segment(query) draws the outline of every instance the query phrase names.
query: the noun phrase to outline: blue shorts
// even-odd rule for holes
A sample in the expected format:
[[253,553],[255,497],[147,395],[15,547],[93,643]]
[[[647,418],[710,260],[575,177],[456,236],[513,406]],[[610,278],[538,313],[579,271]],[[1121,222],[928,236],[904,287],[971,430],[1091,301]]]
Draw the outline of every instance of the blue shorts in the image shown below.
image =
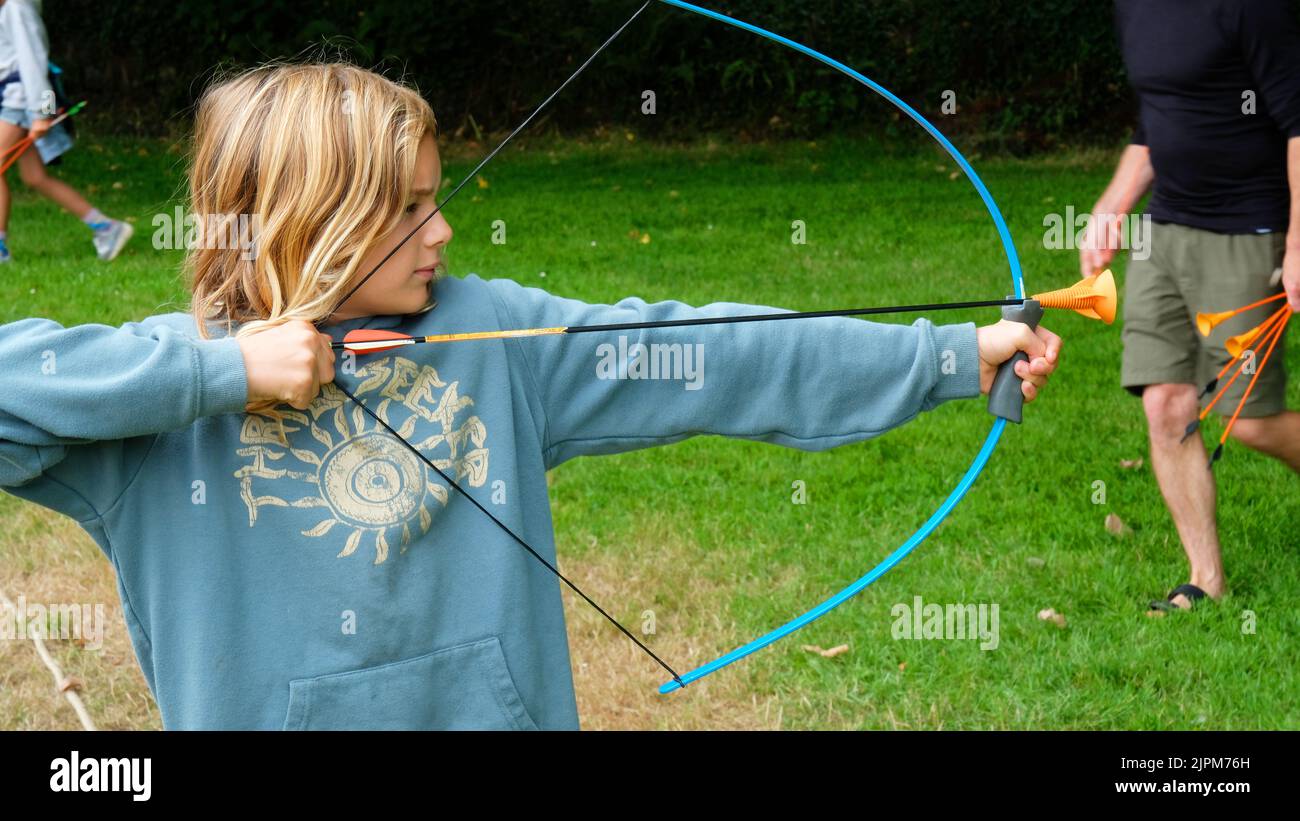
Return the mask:
[[[53,127],[35,143],[37,149],[43,162],[47,164],[62,155],[73,146],[73,141],[61,123]],[[33,120],[29,111],[17,108],[3,107],[0,111],[0,119],[25,129],[29,129]]]

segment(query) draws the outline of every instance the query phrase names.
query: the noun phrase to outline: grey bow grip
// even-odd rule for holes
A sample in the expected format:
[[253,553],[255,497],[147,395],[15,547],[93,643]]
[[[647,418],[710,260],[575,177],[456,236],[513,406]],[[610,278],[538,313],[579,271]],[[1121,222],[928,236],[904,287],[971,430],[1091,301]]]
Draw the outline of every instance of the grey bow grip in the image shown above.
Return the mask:
[[[1022,380],[1014,373],[1014,367],[1017,362],[1028,361],[1028,357],[1022,350],[1000,366],[989,393],[988,409],[994,415],[1016,424],[1021,423],[1023,405]],[[1002,307],[1003,319],[1028,325],[1032,329],[1036,329],[1043,315],[1043,310],[1039,302],[1027,298],[1021,305]]]

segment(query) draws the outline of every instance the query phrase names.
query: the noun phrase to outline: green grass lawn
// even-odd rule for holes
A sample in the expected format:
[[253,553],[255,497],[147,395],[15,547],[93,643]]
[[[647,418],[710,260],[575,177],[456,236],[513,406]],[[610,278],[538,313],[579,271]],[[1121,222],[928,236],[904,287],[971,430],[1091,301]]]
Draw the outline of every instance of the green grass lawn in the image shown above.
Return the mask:
[[[581,601],[568,597],[574,669],[584,727],[979,728],[1300,728],[1295,667],[1298,620],[1290,599],[1300,587],[1298,480],[1279,464],[1233,445],[1216,471],[1230,595],[1219,604],[1163,620],[1144,616],[1144,603],[1185,580],[1186,564],[1150,469],[1140,403],[1119,389],[1120,328],[1057,313],[1044,322],[1067,340],[1061,369],[1020,427],[1012,427],[969,495],[924,545],[866,592],[794,636],[667,698],[654,693],[663,673]],[[1002,297],[1011,283],[996,232],[976,192],[939,150],[844,140],[763,145],[650,146],[621,136],[582,142],[533,141],[505,152],[447,211],[457,235],[448,256],[453,273],[510,278],[574,298],[745,302],[804,310]],[[866,572],[928,518],[964,472],[993,422],[980,401],[951,403],[878,440],[817,454],[715,438],[564,465],[551,476],[561,567],[626,625],[655,624],[645,641],[680,671],[691,669],[798,615]],[[17,191],[9,241],[17,262],[0,270],[0,322],[40,315],[65,323],[119,323],[184,307],[179,252],[151,248],[151,219],[176,205],[183,186],[183,156],[169,143],[86,142],[58,171],[108,213],[135,219],[138,237],[118,262],[98,263],[82,226],[25,191]],[[1016,237],[1030,292],[1065,286],[1079,277],[1076,252],[1042,248],[1044,214],[1089,207],[1110,177],[1112,153],[1083,152],[1031,160],[973,159]],[[5,495],[0,501],[0,590],[79,598],[70,586],[85,583],[116,608],[110,569],[76,526]],[[55,655],[86,680],[84,694],[105,727],[160,726],[126,642],[118,611],[115,641],[100,655],[58,642]],[[75,725],[26,643],[7,642],[0,657],[0,728]],[[891,608],[918,596],[932,603],[998,604],[1000,644],[984,652],[977,641],[894,640]],[[473,147],[449,154],[445,178],[454,183],[477,156]],[[936,322],[996,321],[994,310],[935,316]],[[1133,530],[1114,537],[1103,526],[1111,513]],[[849,651],[829,659],[803,648],[846,645]],[[807,245],[790,242],[794,219],[807,223]],[[490,242],[495,219],[509,226],[506,245]],[[1065,615],[1063,628],[1036,617],[1046,607]],[[791,503],[794,482],[807,487],[808,504]],[[1093,504],[1097,481],[1105,483],[1105,504]]]

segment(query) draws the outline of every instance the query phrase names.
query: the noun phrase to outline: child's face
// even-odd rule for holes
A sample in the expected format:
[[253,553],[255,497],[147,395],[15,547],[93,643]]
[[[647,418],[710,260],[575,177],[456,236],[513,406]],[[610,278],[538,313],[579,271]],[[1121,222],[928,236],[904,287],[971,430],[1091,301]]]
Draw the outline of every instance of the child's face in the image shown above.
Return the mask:
[[[453,237],[453,230],[440,211],[420,228],[333,316],[334,321],[376,315],[398,315],[416,313],[428,305],[433,279],[444,270],[444,249]],[[357,278],[364,277],[409,233],[436,208],[436,196],[442,180],[439,156],[434,138],[426,133],[419,146],[411,195],[402,219],[391,233],[380,240],[358,268]]]

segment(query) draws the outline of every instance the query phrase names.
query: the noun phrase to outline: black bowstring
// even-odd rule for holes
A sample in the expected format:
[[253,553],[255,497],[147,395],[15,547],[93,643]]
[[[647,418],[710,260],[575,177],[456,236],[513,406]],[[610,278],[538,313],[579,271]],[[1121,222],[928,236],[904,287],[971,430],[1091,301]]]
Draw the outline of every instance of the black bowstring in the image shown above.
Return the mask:
[[[686,687],[679,675],[625,627],[463,488],[354,395],[337,381],[333,384],[349,399],[383,427],[463,497],[470,502],[554,575],[580,596],[673,677],[679,686]],[[575,71],[467,175],[459,183],[440,204],[397,243],[339,302],[332,314],[338,310],[414,236],[460,192],[509,143],[534,120],[537,116],[650,6],[653,0],[647,1],[630,17]]]

